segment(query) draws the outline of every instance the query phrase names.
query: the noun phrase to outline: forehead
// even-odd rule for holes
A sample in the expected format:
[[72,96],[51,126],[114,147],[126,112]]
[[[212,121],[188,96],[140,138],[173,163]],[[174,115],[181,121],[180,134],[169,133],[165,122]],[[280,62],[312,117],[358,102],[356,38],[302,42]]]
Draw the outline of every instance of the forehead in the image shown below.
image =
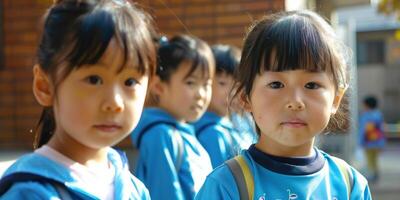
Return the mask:
[[133,69],[138,70],[139,63],[138,58],[137,56],[133,57],[133,58],[128,56],[125,54],[123,49],[119,43],[117,42],[115,38],[113,38],[109,43],[106,50],[101,57],[98,62],[104,65],[109,67],[116,68],[119,72],[126,69]]
[[182,61],[179,65],[176,72],[175,73],[183,79],[190,78],[204,79],[208,79],[212,78],[212,75],[210,69],[208,69],[208,66],[203,66],[204,64],[199,63],[198,62],[196,66],[192,61],[189,61],[185,60],[187,61]]
[[318,72],[306,70],[301,70],[301,69],[299,70],[294,70],[276,71],[264,71],[264,75],[266,76],[283,77],[289,77],[298,79],[309,78],[324,78],[331,79],[331,75],[326,72]]

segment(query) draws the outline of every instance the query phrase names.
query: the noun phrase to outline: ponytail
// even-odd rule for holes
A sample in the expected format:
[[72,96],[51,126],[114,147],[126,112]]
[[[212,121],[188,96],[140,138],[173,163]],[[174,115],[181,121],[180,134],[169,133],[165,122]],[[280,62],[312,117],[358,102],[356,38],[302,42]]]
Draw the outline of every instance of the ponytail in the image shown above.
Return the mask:
[[36,127],[35,134],[34,149],[40,148],[40,147],[48,142],[52,136],[55,130],[55,121],[53,111],[53,109],[48,107],[44,108],[41,115],[37,125]]

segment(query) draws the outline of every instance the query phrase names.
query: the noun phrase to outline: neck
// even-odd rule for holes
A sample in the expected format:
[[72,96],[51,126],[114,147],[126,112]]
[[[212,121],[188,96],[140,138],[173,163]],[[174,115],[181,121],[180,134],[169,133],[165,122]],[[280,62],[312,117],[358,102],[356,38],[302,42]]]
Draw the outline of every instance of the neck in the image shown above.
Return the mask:
[[90,148],[80,143],[66,134],[62,137],[56,134],[50,140],[47,145],[69,158],[83,165],[88,166],[94,164],[108,165],[107,151],[107,147],[99,149]]
[[210,106],[207,110],[208,112],[212,112],[221,117],[224,118],[228,116],[228,112],[222,113]]
[[261,151],[267,154],[275,156],[286,157],[304,157],[311,156],[313,152],[313,149],[314,139],[306,143],[296,146],[289,146],[275,142],[272,139],[263,137],[261,136],[259,140],[256,144],[255,146]]

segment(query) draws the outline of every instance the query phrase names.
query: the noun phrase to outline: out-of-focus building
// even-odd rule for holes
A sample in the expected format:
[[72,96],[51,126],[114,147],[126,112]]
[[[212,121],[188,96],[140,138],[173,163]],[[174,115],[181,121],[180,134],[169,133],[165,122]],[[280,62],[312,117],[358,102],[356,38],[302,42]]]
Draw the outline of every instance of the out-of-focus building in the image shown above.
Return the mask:
[[288,0],[284,3],[287,9],[309,9],[314,10],[323,15],[332,22],[333,26],[338,27],[348,27],[350,23],[353,26],[351,31],[355,34],[354,40],[353,54],[357,72],[357,82],[358,110],[362,109],[361,101],[364,96],[371,94],[377,96],[380,101],[380,107],[384,114],[385,120],[389,123],[396,123],[400,121],[400,107],[397,105],[400,99],[400,20],[394,15],[386,15],[378,12],[377,5],[378,0],[333,0],[329,1],[325,0]]
[[[385,120],[390,123],[394,123],[400,121],[400,108],[398,104],[400,101],[400,31],[400,22],[394,15],[387,16],[378,12],[376,7],[372,5],[362,5],[348,8],[343,8],[337,11],[338,24],[344,24],[351,19],[354,23],[357,38],[356,43],[356,56],[358,76],[358,94],[360,101],[367,95],[372,94],[378,97],[380,101],[380,107],[384,114]],[[360,103],[360,110],[362,108]]]

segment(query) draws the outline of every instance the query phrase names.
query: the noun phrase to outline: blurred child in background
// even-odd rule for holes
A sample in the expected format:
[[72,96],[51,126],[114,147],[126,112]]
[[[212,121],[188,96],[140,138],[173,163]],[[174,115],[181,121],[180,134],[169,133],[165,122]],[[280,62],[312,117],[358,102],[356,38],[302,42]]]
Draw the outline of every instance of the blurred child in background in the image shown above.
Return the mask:
[[169,41],[163,41],[158,51],[158,66],[156,74],[151,86],[152,99],[157,107],[147,108],[144,111],[137,128],[131,135],[133,143],[139,150],[139,155],[135,172],[138,178],[143,181],[149,190],[152,199],[161,199],[188,200],[193,199],[199,190],[208,174],[212,169],[210,158],[195,136],[194,127],[188,123],[198,120],[205,113],[211,98],[211,86],[215,69],[215,65],[211,50],[207,44],[198,38],[186,35],[179,35],[174,37]]
[[380,152],[384,148],[386,141],[383,130],[384,122],[383,116],[378,107],[378,100],[373,96],[366,96],[363,101],[364,110],[361,114],[359,120],[359,128],[360,144],[364,149],[365,155],[367,159],[367,165],[368,173],[367,177],[372,181],[377,181],[379,177],[379,171],[378,160]]
[[210,156],[213,167],[214,168],[218,166],[227,160],[237,155],[242,149],[246,149],[249,145],[245,147],[244,141],[233,125],[229,117],[228,103],[234,80],[233,77],[234,72],[240,61],[240,50],[234,46],[222,45],[214,45],[212,48],[213,53],[216,63],[216,74],[215,74],[212,86],[212,96],[211,101],[206,113],[201,118],[201,119],[194,123],[197,137]]

